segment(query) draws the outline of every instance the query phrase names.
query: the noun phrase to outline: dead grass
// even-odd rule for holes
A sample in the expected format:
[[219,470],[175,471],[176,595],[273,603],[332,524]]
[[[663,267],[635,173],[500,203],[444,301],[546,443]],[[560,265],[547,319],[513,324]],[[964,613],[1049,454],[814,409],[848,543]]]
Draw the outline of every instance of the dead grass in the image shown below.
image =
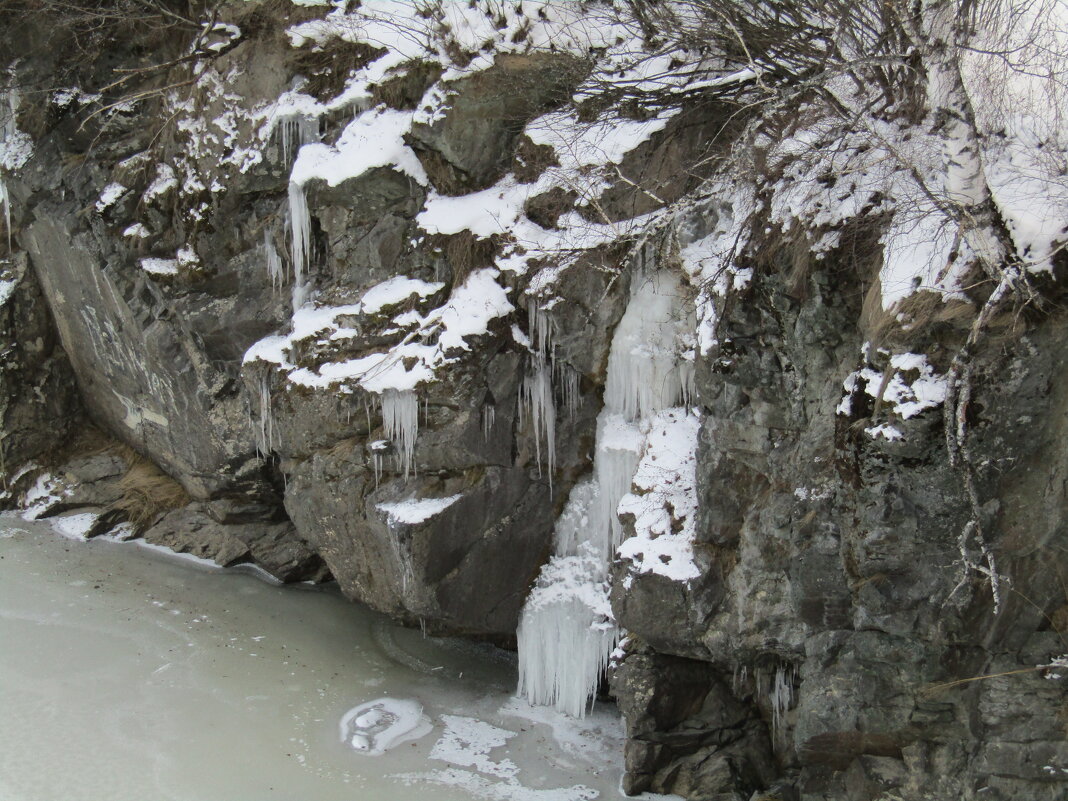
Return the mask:
[[140,534],[167,512],[187,504],[192,500],[182,486],[153,463],[129,449],[125,449],[129,464],[128,470],[118,483],[123,495],[111,508],[121,512]]

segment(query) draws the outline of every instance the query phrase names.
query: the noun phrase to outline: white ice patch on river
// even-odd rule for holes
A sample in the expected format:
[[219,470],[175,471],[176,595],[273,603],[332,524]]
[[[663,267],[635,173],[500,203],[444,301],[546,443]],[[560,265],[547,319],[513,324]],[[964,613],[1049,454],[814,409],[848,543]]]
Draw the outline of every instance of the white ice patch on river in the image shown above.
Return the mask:
[[[578,801],[619,798],[623,731],[615,709],[599,705],[581,722],[547,709],[534,710],[514,697],[515,655],[486,645],[423,636],[345,600],[335,590],[273,586],[248,575],[169,558],[156,551],[98,539],[83,543],[58,535],[49,524],[0,515],[0,778],[0,798],[21,801],[144,801],[256,801],[267,798],[306,798],[318,801],[466,801],[477,798],[523,801]],[[367,737],[369,749],[353,750],[355,736]],[[74,535],[83,528],[67,517]]]

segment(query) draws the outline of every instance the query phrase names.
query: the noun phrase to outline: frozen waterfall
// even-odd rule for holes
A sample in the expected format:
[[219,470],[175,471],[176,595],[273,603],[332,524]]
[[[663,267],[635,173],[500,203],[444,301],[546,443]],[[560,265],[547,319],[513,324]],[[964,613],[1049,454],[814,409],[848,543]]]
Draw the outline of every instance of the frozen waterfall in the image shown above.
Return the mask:
[[694,323],[684,301],[684,290],[678,277],[666,271],[635,277],[628,307],[616,329],[611,345],[603,408],[597,422],[593,477],[575,485],[554,529],[554,554],[544,567],[527,600],[517,632],[519,655],[519,693],[535,704],[551,705],[578,718],[586,714],[619,636],[609,604],[609,565],[623,532],[615,509],[628,492],[644,446],[648,418],[658,411],[688,400],[692,391],[692,368],[678,357]]

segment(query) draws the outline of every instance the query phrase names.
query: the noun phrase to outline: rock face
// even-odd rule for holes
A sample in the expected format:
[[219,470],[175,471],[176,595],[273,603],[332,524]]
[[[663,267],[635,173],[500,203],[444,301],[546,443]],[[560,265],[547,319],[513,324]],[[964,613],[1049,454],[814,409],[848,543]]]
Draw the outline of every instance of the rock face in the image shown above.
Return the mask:
[[[527,593],[553,549],[553,528],[574,486],[590,476],[613,336],[637,279],[662,269],[679,275],[678,319],[698,318],[694,333],[671,343],[693,377],[693,391],[673,412],[699,432],[688,453],[660,451],[650,432],[669,434],[668,417],[647,425],[621,522],[627,539],[611,566],[611,610],[626,635],[609,675],[627,730],[625,791],[675,793],[691,799],[812,801],[1068,798],[1062,686],[1044,666],[1066,651],[1067,325],[1055,279],[1043,285],[1045,311],[995,315],[987,338],[968,348],[972,395],[965,421],[975,499],[946,449],[947,376],[991,287],[920,314],[925,292],[890,314],[879,304],[889,211],[880,198],[838,197],[865,212],[821,221],[810,238],[795,233],[817,201],[784,201],[769,188],[784,174],[804,185],[803,165],[772,166],[779,119],[752,138],[752,176],[717,171],[743,127],[737,107],[687,90],[660,105],[643,103],[630,62],[600,4],[562,4],[534,20],[517,4],[442,4],[404,21],[419,44],[376,11],[248,3],[225,8],[226,27],[168,42],[150,31],[126,30],[75,70],[51,61],[55,46],[87,35],[42,19],[19,20],[14,84],[50,90],[2,96],[15,124],[0,128],[0,172],[13,245],[0,240],[1,472],[18,495],[47,467],[58,490],[48,514],[93,507],[103,511],[94,533],[128,520],[150,541],[228,564],[255,563],[283,581],[335,579],[347,595],[414,626],[511,644]],[[146,51],[174,63],[115,94],[113,70],[146,67]],[[91,422],[106,441],[72,442]],[[810,184],[834,188],[838,178],[813,170]],[[16,136],[33,141],[15,165]],[[641,483],[662,467],[663,486]]]
[[0,415],[3,437],[0,441],[0,456],[6,481],[20,467],[52,449],[67,436],[78,423],[81,412],[70,364],[57,339],[54,325],[34,273],[29,268],[25,254],[17,254],[0,264],[4,268],[0,278],[2,355],[0,363]]

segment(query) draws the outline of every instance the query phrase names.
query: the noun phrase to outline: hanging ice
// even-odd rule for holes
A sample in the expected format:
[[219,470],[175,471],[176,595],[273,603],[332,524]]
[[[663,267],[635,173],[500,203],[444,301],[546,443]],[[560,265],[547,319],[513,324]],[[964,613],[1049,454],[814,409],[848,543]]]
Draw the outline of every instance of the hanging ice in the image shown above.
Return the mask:
[[559,365],[554,365],[557,374],[555,383],[560,387],[561,398],[564,406],[567,410],[569,417],[573,418],[577,412],[580,399],[579,387],[580,375],[578,371],[561,362]]
[[267,456],[273,448],[274,442],[273,416],[269,383],[269,375],[265,374],[261,377],[259,391],[259,422],[257,448],[261,456]]
[[318,118],[299,114],[284,117],[279,120],[277,129],[280,133],[280,142],[283,160],[286,165],[291,165],[298,151],[303,145],[313,142],[319,141],[319,123]]
[[[519,656],[519,693],[535,704],[550,704],[570,715],[583,716],[588,709],[620,633],[613,622],[608,596],[608,567],[623,532],[615,510],[628,491],[644,445],[645,418],[689,397],[692,370],[679,368],[680,343],[693,328],[692,314],[686,312],[680,279],[668,272],[635,277],[630,301],[612,339],[602,413],[598,416],[593,477],[574,486],[554,531],[554,555],[543,569],[526,603],[517,632]],[[533,314],[532,338],[551,349],[551,338],[540,318]],[[526,402],[531,405],[539,374],[536,370],[527,380],[533,383]]]
[[418,430],[418,401],[414,392],[410,390],[401,391],[393,389],[389,389],[381,394],[381,405],[384,430],[387,438],[395,442],[405,478],[407,478],[412,468],[414,457],[414,448]]
[[527,307],[531,329],[531,339],[534,349],[528,373],[524,378],[519,391],[519,418],[529,414],[534,432],[536,460],[540,471],[541,463],[541,444],[544,439],[545,445],[547,470],[550,487],[555,464],[555,432],[556,412],[553,388],[552,320],[532,299]]
[[291,255],[294,276],[293,291],[293,306],[295,312],[302,305],[306,299],[306,289],[304,283],[304,273],[310,257],[310,216],[304,188],[301,184],[290,182],[288,191],[291,233]]
[[688,362],[679,363],[679,336],[683,334],[683,290],[678,280],[669,273],[655,273],[640,283],[614,336],[610,354],[604,403],[631,420],[646,417],[652,413],[688,399],[692,392],[692,368]]
[[267,272],[271,282],[272,288],[277,289],[281,287],[283,283],[283,267],[281,258],[273,244],[269,231],[265,228],[264,233],[264,243],[265,261]]
[[5,228],[7,240],[7,253],[10,254],[11,250],[11,220],[8,191],[2,177],[0,177],[0,204],[3,208],[3,213],[5,224]]
[[547,471],[550,485],[555,465],[555,422],[556,414],[551,377],[551,369],[542,355],[535,356],[531,372],[523,380],[520,390],[520,417],[529,414],[534,431],[536,457],[540,471],[541,459],[541,440],[545,441]]

